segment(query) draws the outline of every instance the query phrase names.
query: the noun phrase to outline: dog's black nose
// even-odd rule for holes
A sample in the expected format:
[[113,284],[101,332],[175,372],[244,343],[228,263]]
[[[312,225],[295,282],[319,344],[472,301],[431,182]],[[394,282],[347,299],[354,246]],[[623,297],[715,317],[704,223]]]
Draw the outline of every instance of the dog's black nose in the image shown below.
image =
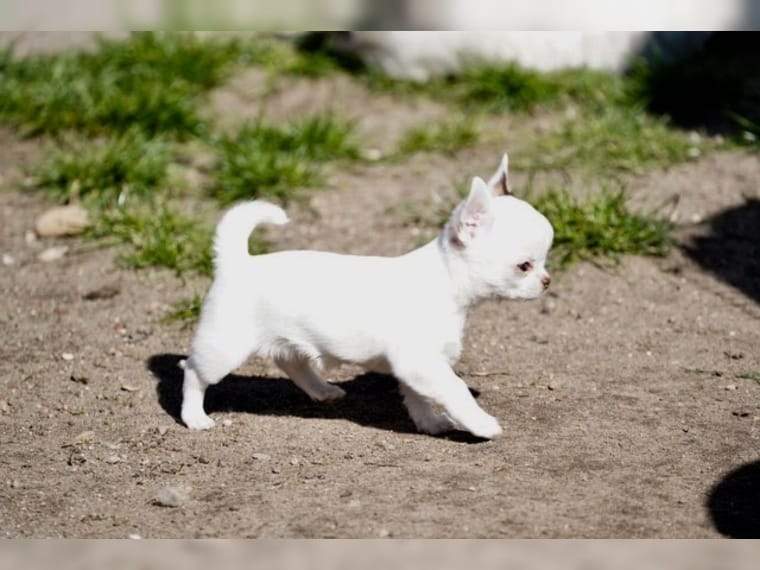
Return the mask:
[[545,275],[542,279],[541,281],[544,289],[547,290],[551,282],[551,278],[549,275]]

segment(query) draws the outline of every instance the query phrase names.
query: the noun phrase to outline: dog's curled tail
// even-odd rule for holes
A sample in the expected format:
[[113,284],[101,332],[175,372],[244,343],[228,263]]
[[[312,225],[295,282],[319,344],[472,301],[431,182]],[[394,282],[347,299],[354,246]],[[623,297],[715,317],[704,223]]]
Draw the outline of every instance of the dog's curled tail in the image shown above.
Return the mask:
[[267,202],[256,200],[238,204],[227,211],[217,225],[214,241],[215,264],[217,271],[229,267],[233,267],[249,257],[248,246],[248,239],[251,233],[257,225],[262,224],[284,225],[289,221],[286,213],[282,208]]

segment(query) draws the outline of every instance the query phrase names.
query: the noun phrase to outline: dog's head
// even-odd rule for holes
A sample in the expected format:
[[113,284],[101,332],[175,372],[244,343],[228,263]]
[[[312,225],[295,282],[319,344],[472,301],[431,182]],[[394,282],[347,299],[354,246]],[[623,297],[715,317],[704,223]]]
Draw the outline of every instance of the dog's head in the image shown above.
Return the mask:
[[478,177],[473,179],[469,195],[454,211],[441,237],[447,241],[447,250],[463,262],[468,274],[468,280],[478,292],[478,296],[496,296],[514,299],[531,299],[539,297],[549,286],[550,277],[546,267],[547,256],[553,240],[553,229],[548,220],[528,203],[513,196],[510,192],[508,174],[508,158],[506,153],[497,171],[488,184]]

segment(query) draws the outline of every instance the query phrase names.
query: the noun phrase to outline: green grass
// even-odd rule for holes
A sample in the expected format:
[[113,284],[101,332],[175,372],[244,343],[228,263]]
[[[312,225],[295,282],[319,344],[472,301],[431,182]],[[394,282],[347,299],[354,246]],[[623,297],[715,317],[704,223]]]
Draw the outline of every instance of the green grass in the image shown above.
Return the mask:
[[751,380],[760,385],[760,370],[756,371],[751,371],[743,373],[737,374],[735,378],[742,379]]
[[215,173],[216,181],[211,194],[223,203],[260,197],[274,198],[284,203],[297,195],[301,188],[320,186],[323,182],[320,164],[329,160],[358,158],[359,151],[354,139],[352,123],[339,119],[330,113],[298,120],[284,126],[276,126],[261,120],[245,125],[234,135],[221,137],[217,143],[218,160]]
[[661,256],[667,253],[671,244],[670,224],[653,216],[631,212],[627,207],[625,192],[614,192],[606,190],[582,201],[563,191],[549,191],[532,200],[532,204],[547,217],[554,227],[555,236],[551,254],[552,265],[563,269],[575,262],[583,260],[600,263],[615,262],[624,254]]
[[319,76],[346,70],[373,90],[394,93],[400,96],[427,96],[465,109],[500,113],[531,111],[537,107],[572,101],[587,106],[616,104],[626,98],[625,81],[614,74],[581,68],[545,73],[531,70],[511,62],[491,62],[475,59],[463,62],[460,70],[422,82],[390,77],[378,69],[363,63],[354,56],[334,50],[320,40],[306,50],[297,52],[286,64],[280,63],[280,69],[289,73],[310,76]]
[[613,107],[598,113],[583,114],[563,122],[559,128],[537,138],[525,153],[535,158],[517,162],[516,167],[531,170],[580,169],[592,174],[637,173],[656,167],[665,167],[688,160],[715,146],[711,140],[700,137],[693,142],[687,133],[670,127],[666,119],[650,116],[635,108],[619,108]]
[[611,103],[619,94],[619,80],[610,74],[581,69],[545,73],[529,70],[513,63],[476,63],[465,67],[460,72],[432,82],[430,87],[443,97],[467,108],[478,108],[493,112],[524,112],[533,110],[537,107],[572,101],[584,104]]
[[127,41],[100,39],[94,51],[70,51],[58,54],[19,58],[9,49],[0,51],[0,121],[14,125],[27,134],[58,133],[68,130],[77,130],[90,134],[117,132],[138,128],[148,134],[171,133],[179,135],[198,134],[205,130],[197,111],[198,96],[220,84],[238,63],[255,63],[266,61],[270,56],[266,50],[238,40],[200,39],[190,34],[135,33]]
[[183,299],[174,304],[171,309],[162,320],[166,323],[179,322],[184,326],[188,326],[193,323],[199,318],[203,300],[201,295],[197,294],[189,298]]
[[398,154],[402,155],[420,152],[440,152],[448,154],[452,154],[461,149],[475,144],[479,138],[479,131],[472,118],[466,118],[461,120],[447,121],[429,125],[415,126],[406,131],[399,143]]
[[167,169],[171,160],[171,150],[169,144],[160,138],[149,138],[139,131],[133,130],[117,137],[89,143],[78,142],[70,146],[63,146],[33,169],[32,176],[35,185],[51,195],[55,200],[65,202],[76,199],[102,206],[145,198],[153,195],[161,190],[167,179]]
[[[133,269],[160,268],[168,269],[179,275],[191,274],[209,277],[213,274],[213,256],[212,252],[213,228],[199,220],[181,213],[164,203],[158,203],[154,201],[127,208],[112,208],[95,212],[93,216],[97,221],[89,233],[90,238],[104,240],[124,248],[118,259],[125,266]],[[268,243],[256,234],[249,238],[249,251],[253,256],[268,252]]]
[[179,275],[190,273],[208,276],[212,275],[212,230],[198,221],[173,210],[168,205],[160,205],[153,207],[142,206],[138,208],[106,210],[100,213],[95,227],[91,233],[91,237],[108,239],[124,246],[125,250],[119,258],[125,266],[135,269],[151,268],[165,268],[173,271]]

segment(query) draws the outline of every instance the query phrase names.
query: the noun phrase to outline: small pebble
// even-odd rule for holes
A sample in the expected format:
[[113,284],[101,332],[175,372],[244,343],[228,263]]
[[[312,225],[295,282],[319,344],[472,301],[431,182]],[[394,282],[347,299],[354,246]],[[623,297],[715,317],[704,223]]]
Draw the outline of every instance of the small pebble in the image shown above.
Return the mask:
[[233,422],[229,419],[224,419],[222,422],[222,426],[227,427],[231,426]]
[[95,437],[95,432],[91,430],[87,430],[80,433],[73,439],[72,443],[76,445],[79,444],[90,443],[94,441]]
[[377,161],[383,158],[382,151],[376,148],[369,148],[364,150],[363,155],[366,160],[371,161]]
[[169,427],[164,425],[160,426],[158,426],[157,431],[160,436],[164,436],[169,430]]
[[117,455],[111,455],[104,460],[108,464],[115,464],[120,462],[123,460]]
[[737,386],[734,384],[731,384],[724,386],[724,389],[728,391],[733,391],[737,389]]
[[37,241],[37,236],[34,231],[28,230],[25,233],[25,241],[26,245],[30,246],[36,243]]
[[556,302],[550,299],[546,299],[542,304],[541,309],[541,314],[550,314],[554,312],[556,308]]
[[38,256],[38,260],[46,263],[55,261],[63,258],[68,251],[68,246],[56,246],[45,249]]
[[381,538],[386,538],[390,536],[390,532],[388,529],[382,528],[378,533],[378,537]]
[[74,355],[71,353],[63,353],[62,352],[61,357],[64,361],[71,361],[74,359]]
[[88,227],[89,223],[89,219],[88,212],[77,204],[70,205],[52,208],[43,213],[36,221],[35,226],[35,230],[38,236],[43,237],[56,237],[81,234]]
[[128,384],[122,384],[121,386],[121,390],[128,392],[135,392],[140,390],[141,389],[137,386],[132,385]]
[[133,540],[139,540],[143,538],[138,534],[134,534],[134,533],[128,535],[128,539]]
[[82,296],[83,299],[88,301],[105,299],[109,299],[117,296],[120,292],[119,286],[113,284],[109,284],[89,291]]
[[254,453],[252,456],[253,459],[260,461],[267,461],[270,459],[270,455],[263,453]]
[[161,489],[154,498],[153,503],[155,505],[165,507],[176,508],[181,506],[186,503],[189,499],[190,488],[182,486],[178,487],[174,486],[168,486]]
[[8,254],[3,254],[2,259],[2,261],[3,265],[8,266],[15,264],[15,258],[12,256]]
[[4,399],[0,401],[0,413],[8,413],[10,410],[10,406],[6,399],[5,401]]

